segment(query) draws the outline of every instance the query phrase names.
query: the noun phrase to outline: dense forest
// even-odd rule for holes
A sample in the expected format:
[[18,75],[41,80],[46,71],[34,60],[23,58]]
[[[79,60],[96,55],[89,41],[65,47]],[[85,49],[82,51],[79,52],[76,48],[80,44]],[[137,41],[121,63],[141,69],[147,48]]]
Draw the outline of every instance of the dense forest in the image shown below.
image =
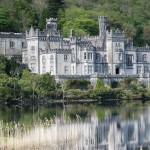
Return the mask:
[[15,0],[0,0],[0,31],[23,32],[28,29],[31,25],[35,28],[43,29],[45,26],[45,19],[51,17],[55,18],[56,16],[58,19],[58,26],[64,36],[68,36],[69,32],[71,28],[75,30],[77,35],[86,35],[84,34],[93,35],[98,35],[98,26],[97,17],[101,15],[107,16],[109,26],[113,29],[119,28],[125,31],[128,38],[134,38],[134,44],[138,46],[143,46],[150,43],[150,0],[74,0]]

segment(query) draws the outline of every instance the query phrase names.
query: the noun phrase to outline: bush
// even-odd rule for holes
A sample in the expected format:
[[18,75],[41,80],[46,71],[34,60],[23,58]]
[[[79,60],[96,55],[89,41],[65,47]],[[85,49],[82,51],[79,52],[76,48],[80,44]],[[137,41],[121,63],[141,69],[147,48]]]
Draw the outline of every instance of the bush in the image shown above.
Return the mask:
[[88,81],[84,79],[68,79],[66,85],[67,83],[67,89],[76,89],[87,90],[88,88],[88,86],[89,88],[91,84],[90,81]]
[[112,81],[111,84],[111,88],[117,88],[119,83],[116,81]]
[[69,99],[84,99],[89,98],[89,95],[87,91],[83,91],[79,89],[70,89],[72,90],[68,90],[66,93],[66,98]]
[[96,89],[99,89],[104,88],[104,82],[102,78],[98,78],[96,86]]

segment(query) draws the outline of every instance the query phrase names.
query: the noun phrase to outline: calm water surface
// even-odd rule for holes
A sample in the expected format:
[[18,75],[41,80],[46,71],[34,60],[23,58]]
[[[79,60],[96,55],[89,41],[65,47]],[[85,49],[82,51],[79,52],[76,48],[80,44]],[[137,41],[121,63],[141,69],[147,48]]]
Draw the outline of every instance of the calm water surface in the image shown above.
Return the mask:
[[12,108],[0,108],[0,150],[3,149],[20,149],[24,150],[29,149],[35,149],[48,150],[52,149],[61,150],[137,150],[141,148],[146,149],[150,149],[150,107],[112,107],[113,108],[94,106],[70,105],[63,107],[50,107],[48,108],[36,106],[37,107],[29,107],[22,109],[16,107]]

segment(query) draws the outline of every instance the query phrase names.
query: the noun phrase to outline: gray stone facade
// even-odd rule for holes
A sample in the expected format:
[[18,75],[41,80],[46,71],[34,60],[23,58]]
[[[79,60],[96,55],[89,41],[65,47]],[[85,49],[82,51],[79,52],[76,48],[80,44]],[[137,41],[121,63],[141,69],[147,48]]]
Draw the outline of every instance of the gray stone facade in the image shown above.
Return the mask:
[[12,58],[16,59],[18,62],[22,62],[22,53],[23,49],[26,49],[26,43],[25,34],[21,33],[12,33],[0,32],[0,55],[3,55],[9,59]]
[[150,64],[150,47],[134,47],[132,40],[126,39],[124,32],[119,30],[113,31],[109,29],[106,29],[107,23],[107,19],[103,16],[98,17],[99,27],[99,34],[96,36],[75,37],[74,31],[72,30],[70,31],[70,35],[68,38],[64,38],[57,29],[57,19],[55,18],[46,19],[46,28],[42,31],[36,29],[36,30],[31,27],[29,31],[27,31],[25,35],[21,33],[0,33],[0,53],[8,57],[18,57],[22,56],[22,63],[27,65],[30,70],[35,73],[42,74],[48,72],[54,75],[70,75],[83,76],[95,74],[102,75],[117,75],[124,76],[133,75],[145,77],[149,78]]
[[27,64],[32,71],[36,73],[41,74],[48,72],[51,72],[52,75],[90,75],[96,73],[100,74],[123,75],[145,75],[149,74],[150,62],[150,47],[141,48],[143,47],[134,47],[132,41],[125,38],[125,33],[117,29],[116,31],[106,30],[106,17],[101,16],[98,18],[99,24],[99,35],[94,37],[75,37],[73,29],[70,32],[70,38],[64,38],[57,29],[57,19],[52,19],[54,18],[47,19],[46,29],[42,31],[36,30],[32,28],[26,33],[27,45],[27,49],[23,53],[23,63],[27,63]]

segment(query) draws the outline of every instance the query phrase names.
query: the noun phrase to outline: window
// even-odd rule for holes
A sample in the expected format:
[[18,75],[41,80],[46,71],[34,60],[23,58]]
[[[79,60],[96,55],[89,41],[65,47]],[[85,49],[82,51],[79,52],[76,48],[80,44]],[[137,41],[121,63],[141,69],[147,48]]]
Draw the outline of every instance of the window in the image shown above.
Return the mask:
[[35,49],[35,47],[33,46],[31,46],[31,50],[34,51]]
[[75,59],[75,55],[76,54],[72,53],[72,60],[74,63]]
[[145,54],[143,54],[143,61],[147,61],[147,55]]
[[137,74],[140,74],[141,73],[141,69],[142,67],[141,66],[137,66]]
[[34,71],[35,71],[35,67],[31,67],[31,70]]
[[10,43],[10,48],[14,48],[15,46],[15,44],[12,40]]
[[31,56],[30,60],[33,64],[34,61],[35,64],[36,60],[35,56]]
[[103,60],[106,64],[107,60],[106,55],[105,54]]
[[87,74],[87,66],[84,66],[84,74]]
[[53,73],[53,66],[50,66],[50,71],[52,75]]
[[67,74],[68,72],[68,66],[64,66],[64,74]]
[[137,55],[137,64],[139,61],[139,55],[137,53],[136,57]]
[[133,66],[133,61],[132,58],[133,60],[133,55],[129,54],[131,55],[127,54],[126,57],[126,65],[129,66]]
[[27,58],[25,58],[25,64],[29,63],[28,62]]
[[74,74],[74,66],[72,66],[72,74]]
[[68,61],[68,55],[64,55],[64,60],[65,62]]
[[92,74],[93,72],[93,67],[92,66],[88,66],[88,74]]
[[116,43],[116,47],[120,47],[122,45],[120,43]]
[[31,67],[35,67],[35,63],[31,63]]
[[148,66],[144,66],[144,72],[145,74],[149,72],[149,70]]
[[45,56],[42,56],[42,63],[45,63],[46,61]]
[[88,60],[92,60],[93,58],[92,53],[88,53]]
[[25,43],[23,41],[21,46],[23,47],[21,48],[25,48]]
[[118,60],[121,61],[122,61],[122,54],[120,52],[118,55]]
[[84,53],[84,59],[87,59],[87,55],[88,54]]
[[98,53],[96,53],[96,61],[99,62],[100,62],[100,54]]
[[53,55],[50,55],[50,63],[53,63],[54,62]]
[[96,69],[97,72],[101,72],[101,67],[99,66],[97,66]]

